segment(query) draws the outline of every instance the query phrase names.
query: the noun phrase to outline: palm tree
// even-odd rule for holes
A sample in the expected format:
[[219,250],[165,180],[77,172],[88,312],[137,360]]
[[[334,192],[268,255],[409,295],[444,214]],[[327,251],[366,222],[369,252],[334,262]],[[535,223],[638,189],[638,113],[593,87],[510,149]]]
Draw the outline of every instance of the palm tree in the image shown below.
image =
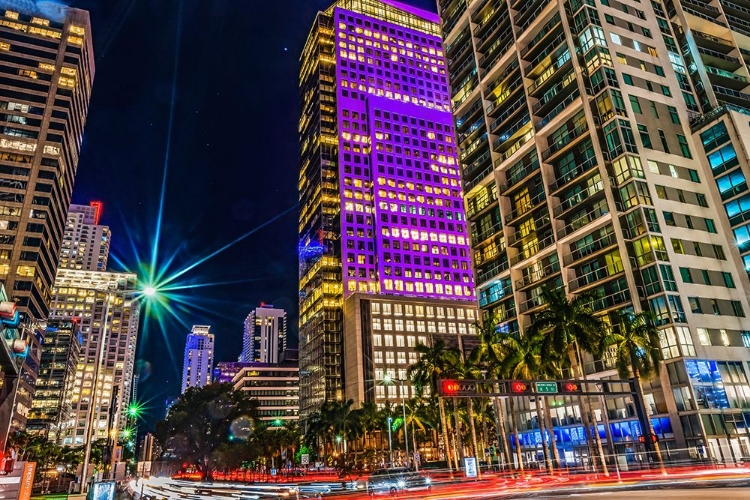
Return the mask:
[[425,410],[426,406],[423,402],[422,398],[415,397],[410,399],[405,402],[406,414],[406,419],[401,428],[410,428],[409,432],[412,439],[413,451],[416,452],[419,450],[417,441],[416,430],[426,432],[427,428],[433,425],[427,420]]
[[[429,387],[431,395],[437,395],[439,380],[449,372],[452,361],[459,359],[459,353],[454,349],[446,349],[444,340],[438,339],[431,348],[421,343],[417,345],[415,349],[419,356],[418,362],[409,367],[407,375],[412,382],[417,392],[421,397],[425,387]],[[440,413],[441,426],[449,472],[453,475],[450,463],[450,448],[444,402],[442,398],[438,398]]]
[[[632,313],[622,312],[620,316],[619,330],[607,334],[602,341],[602,348],[614,347],[616,364],[618,372],[622,378],[628,378],[631,373],[635,381],[637,394],[643,413],[648,432],[647,441],[655,435],[652,423],[644,404],[644,391],[642,383],[642,377],[649,378],[659,374],[662,357],[661,345],[658,330],[651,312]],[[654,453],[663,475],[666,473],[658,442],[653,442]]]
[[345,402],[339,402],[333,403],[331,415],[332,419],[330,421],[332,425],[332,429],[337,440],[343,440],[344,452],[347,453],[347,445],[348,441],[355,441],[362,435],[363,426],[361,417],[361,411],[351,409],[354,403],[351,399]]
[[[560,369],[567,368],[571,365],[571,358],[575,358],[584,380],[586,380],[586,374],[582,364],[581,349],[591,353],[597,354],[606,327],[602,320],[595,315],[592,305],[597,296],[590,292],[584,292],[577,295],[570,301],[562,288],[552,289],[544,288],[541,293],[542,300],[547,306],[544,310],[537,314],[531,328],[532,334],[542,336],[542,347],[549,360],[559,364]],[[580,398],[584,429],[592,458],[596,456],[592,448],[590,416],[586,398]],[[609,476],[608,470],[597,425],[595,425],[593,434],[604,475]]]
[[[460,358],[453,367],[453,374],[458,379],[478,379],[482,376],[479,366],[469,361],[465,361],[462,353]],[[468,420],[472,441],[473,455],[476,459],[478,464],[480,459],[474,415],[474,402],[473,398],[468,398]],[[481,479],[481,469],[477,468],[478,475]],[[459,425],[457,421],[456,426],[458,430]]]
[[379,414],[378,406],[372,402],[364,402],[360,408],[360,417],[362,421],[362,425],[364,438],[364,448],[367,448],[370,434],[374,432],[382,429],[382,421]]
[[[506,350],[507,354],[501,365],[501,370],[513,379],[530,380],[536,378],[543,370],[544,362],[542,358],[542,349],[543,341],[539,336],[525,335],[514,333],[505,336],[501,341]],[[545,426],[539,401],[536,402],[537,414],[546,464],[549,474],[553,472],[549,448],[547,443]],[[516,436],[516,441],[519,463],[521,462],[521,446],[517,436],[517,428],[514,422],[514,432]]]
[[[502,378],[503,374],[499,372],[503,361],[507,354],[503,348],[501,341],[502,336],[497,329],[499,318],[495,316],[475,325],[475,330],[479,338],[479,343],[472,352],[469,359],[475,363],[481,363],[484,367],[486,374],[493,378]],[[504,455],[510,467],[513,467],[508,442],[504,414],[499,397],[494,397],[494,406],[496,417],[498,439],[502,442]],[[494,387],[495,392],[499,392],[499,384],[496,383]]]

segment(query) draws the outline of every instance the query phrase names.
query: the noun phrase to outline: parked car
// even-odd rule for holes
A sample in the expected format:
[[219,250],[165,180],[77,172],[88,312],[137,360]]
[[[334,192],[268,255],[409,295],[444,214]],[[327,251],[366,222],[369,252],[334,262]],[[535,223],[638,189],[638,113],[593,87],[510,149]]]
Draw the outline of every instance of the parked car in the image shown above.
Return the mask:
[[420,473],[407,468],[388,468],[374,470],[370,475],[367,481],[367,488],[368,494],[373,495],[380,493],[386,493],[395,494],[401,491],[412,490],[422,488],[430,489],[431,485],[431,478],[421,475]]

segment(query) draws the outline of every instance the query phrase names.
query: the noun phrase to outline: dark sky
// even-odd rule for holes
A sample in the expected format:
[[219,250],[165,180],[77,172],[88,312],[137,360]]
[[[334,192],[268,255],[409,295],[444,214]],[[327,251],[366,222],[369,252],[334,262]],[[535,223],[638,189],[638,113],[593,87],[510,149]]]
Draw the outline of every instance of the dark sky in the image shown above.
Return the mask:
[[[170,270],[176,271],[209,254],[297,204],[298,148],[298,57],[316,12],[329,6],[331,0],[67,0],[73,6],[91,11],[96,59],[96,76],[73,199],[80,204],[96,198],[104,202],[103,222],[112,226],[114,255],[130,270],[136,270],[139,260],[148,262],[153,244],[166,155],[169,146],[169,161],[159,258],[162,267],[177,252]],[[190,289],[187,309],[172,303],[184,324],[210,324],[216,335],[216,360],[235,360],[241,348],[242,323],[249,310],[263,301],[288,309],[291,334],[296,344],[297,320],[296,209],[182,276],[179,282],[197,284],[245,280],[241,283]],[[178,395],[186,328],[165,313],[164,329],[153,316],[142,318],[138,368],[144,370],[138,396],[152,407],[150,419],[161,418],[165,397]],[[414,5],[435,11],[435,0],[406,0]],[[171,145],[168,139],[173,88],[176,92]],[[110,269],[122,270],[111,258]],[[173,82],[175,63],[178,67],[175,88]]]

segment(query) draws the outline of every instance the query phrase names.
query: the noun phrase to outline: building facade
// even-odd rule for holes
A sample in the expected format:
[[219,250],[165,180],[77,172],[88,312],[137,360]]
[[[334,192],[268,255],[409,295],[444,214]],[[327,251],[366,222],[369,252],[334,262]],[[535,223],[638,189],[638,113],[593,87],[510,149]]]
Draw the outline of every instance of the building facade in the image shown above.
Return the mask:
[[109,253],[111,234],[109,227],[99,224],[102,206],[100,202],[91,202],[90,206],[71,204],[69,211],[60,256],[59,268],[94,271],[106,271]]
[[4,124],[0,133],[0,166],[4,173],[0,191],[0,276],[11,299],[17,303],[27,325],[23,330],[31,349],[19,373],[6,380],[6,385],[17,387],[14,393],[0,401],[0,437],[3,442],[9,426],[22,429],[31,406],[44,329],[37,321],[46,319],[76,171],[94,75],[94,56],[88,12],[75,9],[62,9],[52,18],[45,12],[36,12],[36,3],[17,4],[32,11],[4,10],[0,12],[0,64],[3,76],[0,80],[0,111]]
[[84,340],[80,332],[80,324],[78,320],[67,319],[63,320],[49,320],[46,327],[43,347],[34,398],[25,429],[29,432],[40,434],[57,443],[60,436],[65,433],[65,426],[69,426],[77,368]]
[[211,378],[213,370],[214,352],[214,335],[210,333],[210,326],[194,325],[191,332],[187,337],[184,354],[184,358],[182,382],[182,395],[188,389],[194,387],[202,387],[211,383]]
[[[543,287],[564,287],[570,296],[586,291],[595,294],[594,309],[608,323],[617,324],[620,311],[653,311],[660,329],[666,369],[647,388],[647,409],[667,457],[686,455],[732,461],[749,453],[747,409],[750,404],[747,275],[727,214],[726,202],[743,191],[740,175],[715,179],[721,171],[705,165],[714,144],[690,123],[722,104],[741,106],[747,101],[748,11],[732,1],[654,1],[442,0],[438,3],[444,37],[475,270],[479,304],[485,317],[500,317],[502,331],[523,331],[545,305],[540,297]],[[628,453],[640,432],[632,403],[623,397],[592,404],[594,417],[602,426],[605,445],[611,452]],[[569,398],[560,398],[554,413],[561,428],[578,429],[581,423]],[[601,360],[585,359],[583,369],[592,377],[617,377],[610,355]],[[535,454],[533,406],[527,400],[520,421],[525,423],[523,446]],[[570,432],[566,441],[560,434],[566,456],[577,456],[585,445]]]
[[299,367],[293,363],[268,364],[264,363],[252,363],[241,367],[232,380],[235,391],[243,391],[252,398],[257,400],[259,405],[259,419],[277,424],[290,421],[297,421],[299,417]]
[[242,362],[277,363],[281,361],[283,353],[286,348],[287,320],[286,311],[273,307],[273,305],[261,304],[261,306],[250,312],[244,323],[243,342],[243,351],[238,361]]
[[301,56],[300,89],[302,98],[300,192],[300,390],[302,419],[319,408],[325,400],[342,400],[354,374],[345,373],[343,350],[346,338],[358,336],[358,330],[348,330],[346,299],[355,293],[414,298],[415,304],[424,299],[458,302],[475,300],[468,241],[446,69],[438,19],[434,14],[389,0],[342,0],[317,15]]
[[[140,314],[140,308],[137,275],[130,273],[98,272],[60,269],[55,280],[50,318],[57,320],[78,320],[80,324],[83,347],[76,367],[70,418],[64,425],[58,440],[62,445],[82,445],[90,434],[94,440],[106,438],[110,411],[114,414],[114,429],[121,429],[125,427],[127,419],[124,415],[130,402]],[[94,405],[94,428],[89,431],[90,407]]]

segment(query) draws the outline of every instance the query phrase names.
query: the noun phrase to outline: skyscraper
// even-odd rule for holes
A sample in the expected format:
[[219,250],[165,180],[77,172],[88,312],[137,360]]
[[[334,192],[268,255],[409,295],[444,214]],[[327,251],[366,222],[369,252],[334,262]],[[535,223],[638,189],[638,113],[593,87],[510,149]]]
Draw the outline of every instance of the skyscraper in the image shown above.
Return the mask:
[[[342,0],[318,14],[301,55],[300,89],[302,97],[300,191],[300,390],[302,419],[320,407],[323,401],[348,398],[376,400],[369,385],[379,371],[395,370],[399,363],[406,369],[406,348],[418,340],[415,319],[409,319],[410,332],[402,318],[387,318],[398,345],[374,344],[383,339],[367,307],[407,310],[435,310],[459,307],[463,317],[473,316],[474,293],[445,62],[437,15],[389,0]],[[434,317],[429,323],[436,335],[440,333]],[[431,336],[423,315],[424,337]],[[458,335],[458,324],[453,323],[452,336]],[[445,321],[439,328],[449,334]]]
[[192,329],[191,333],[187,335],[184,355],[184,359],[181,394],[184,394],[187,389],[194,387],[202,387],[211,383],[214,355],[214,335],[210,333],[210,326],[195,325]]
[[69,211],[60,256],[59,268],[98,271],[106,270],[111,237],[110,227],[99,224],[102,204],[98,202],[91,202],[90,206],[72,204]]
[[63,427],[59,440],[64,445],[80,445],[85,443],[89,435],[90,405],[94,405],[95,412],[93,419],[95,426],[91,431],[93,440],[106,439],[110,408],[113,408],[114,428],[124,428],[127,419],[122,417],[130,402],[140,313],[137,278],[134,273],[83,271],[60,269],[56,277],[50,319],[80,321],[83,346],[76,368],[70,417]]
[[0,84],[0,112],[4,125],[0,131],[0,165],[6,177],[0,186],[0,276],[11,299],[16,301],[28,324],[24,331],[30,346],[29,355],[19,374],[9,374],[5,385],[20,388],[0,401],[0,440],[2,445],[9,425],[22,429],[31,404],[44,329],[34,322],[47,318],[51,293],[78,161],[94,75],[94,56],[88,12],[75,9],[60,9],[53,19],[48,12],[36,12],[36,2],[14,2],[20,7],[31,11],[0,10],[0,64],[3,68]]
[[286,345],[286,311],[275,308],[271,305],[261,304],[261,306],[250,312],[244,323],[243,342],[243,351],[238,361],[245,363],[257,362],[262,363],[279,363]]
[[34,397],[26,426],[28,432],[46,436],[50,441],[57,442],[65,432],[65,427],[70,424],[77,369],[82,348],[84,342],[80,332],[80,323],[77,319],[49,320],[45,330],[45,344],[41,356],[41,360]]
[[[525,331],[545,304],[541,296],[542,287],[564,287],[570,298],[585,291],[594,294],[593,307],[605,322],[617,325],[620,311],[652,311],[659,327],[666,368],[647,387],[647,409],[662,447],[669,453],[733,460],[750,450],[750,438],[742,414],[748,392],[750,325],[747,295],[750,285],[740,253],[748,250],[742,231],[746,187],[743,168],[726,145],[738,132],[727,133],[727,109],[733,109],[741,131],[747,131],[748,83],[750,16],[746,8],[730,0],[699,1],[555,1],[439,0],[449,73],[480,306],[486,315],[500,317],[502,331]],[[632,447],[639,432],[630,400],[613,396],[602,406],[594,400],[592,417],[601,420],[610,454]],[[611,352],[600,359],[584,358],[584,370],[592,377],[616,377]],[[527,452],[537,448],[529,425],[520,432]],[[586,443],[564,443],[565,452],[577,453]],[[555,412],[572,414],[570,403],[561,401]],[[530,411],[527,401],[519,411]]]

